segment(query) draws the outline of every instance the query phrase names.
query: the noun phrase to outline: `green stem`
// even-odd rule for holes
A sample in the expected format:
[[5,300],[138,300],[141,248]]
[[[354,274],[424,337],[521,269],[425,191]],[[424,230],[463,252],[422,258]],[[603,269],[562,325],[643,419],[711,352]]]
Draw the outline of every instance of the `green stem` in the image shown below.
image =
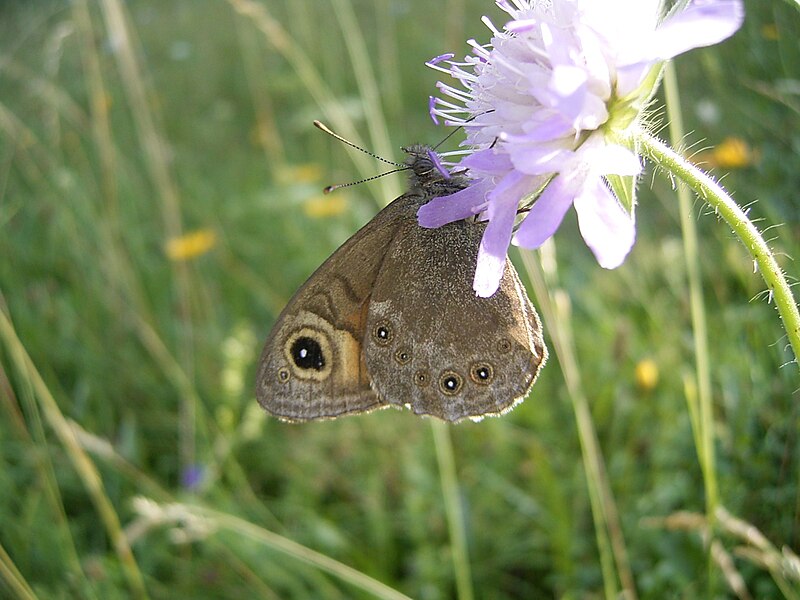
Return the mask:
[[774,255],[756,227],[748,218],[745,213],[732,199],[719,184],[662,142],[645,131],[640,131],[634,136],[645,156],[690,187],[699,197],[713,207],[732,229],[735,234],[743,243],[754,260],[770,291],[770,297],[774,301],[780,316],[795,357],[795,364],[800,353],[800,312],[787,280]]
[[[175,504],[155,504],[169,515],[193,515],[202,519],[209,519],[212,525],[232,532],[239,536],[255,540],[275,550],[328,573],[382,600],[411,600],[409,597],[381,582],[324,554],[317,552],[290,539],[258,526],[248,521],[230,514],[195,505],[177,503]],[[184,519],[178,522],[185,524],[187,520]]]
[[[605,598],[610,600],[622,597],[631,600],[637,600],[636,588],[631,568],[618,510],[606,469],[587,396],[582,387],[580,369],[575,352],[572,328],[571,306],[568,296],[559,287],[555,274],[547,280],[541,260],[535,260],[530,252],[522,252],[521,257],[535,293],[545,326],[551,338],[555,354],[562,372],[575,417],[594,526],[603,581]],[[614,567],[623,588],[620,592]]]
[[1,543],[0,544],[0,581],[5,582],[7,588],[11,592],[20,600],[36,600],[37,597],[22,574],[21,574]]
[[440,475],[446,516],[448,524],[456,584],[457,596],[458,600],[472,600],[474,596],[468,552],[463,509],[461,502],[452,444],[448,425],[435,419],[431,419],[431,423]]

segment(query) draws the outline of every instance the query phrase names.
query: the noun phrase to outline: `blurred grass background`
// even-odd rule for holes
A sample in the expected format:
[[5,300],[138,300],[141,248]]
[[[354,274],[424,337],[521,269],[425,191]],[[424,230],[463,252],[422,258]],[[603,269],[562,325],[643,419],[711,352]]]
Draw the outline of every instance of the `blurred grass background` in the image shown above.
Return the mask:
[[[624,266],[611,272],[598,268],[569,217],[552,245],[518,263],[544,319],[551,358],[528,401],[503,418],[446,427],[394,410],[332,422],[290,425],[267,418],[254,402],[253,377],[260,346],[284,303],[320,262],[403,188],[402,178],[388,178],[322,197],[323,185],[376,174],[380,165],[345,148],[310,126],[314,117],[385,157],[401,158],[400,145],[437,142],[446,133],[428,122],[427,101],[437,78],[422,62],[443,52],[467,53],[466,38],[489,39],[480,15],[504,22],[492,2],[449,0],[434,8],[420,0],[170,0],[2,0],[0,7],[0,596],[18,598],[367,598],[612,598],[800,598],[800,518],[797,374],[777,317],[744,249],[706,207],[694,201],[700,250],[685,260],[676,194],[665,177],[647,172],[640,189],[638,244]],[[750,0],[744,28],[726,44],[678,58],[676,71],[687,135],[676,142],[719,175],[765,231],[790,277],[796,277],[800,175],[800,16],[794,2]],[[686,264],[699,267],[708,327],[711,418],[701,419]],[[713,440],[714,455],[703,454],[702,430]]]

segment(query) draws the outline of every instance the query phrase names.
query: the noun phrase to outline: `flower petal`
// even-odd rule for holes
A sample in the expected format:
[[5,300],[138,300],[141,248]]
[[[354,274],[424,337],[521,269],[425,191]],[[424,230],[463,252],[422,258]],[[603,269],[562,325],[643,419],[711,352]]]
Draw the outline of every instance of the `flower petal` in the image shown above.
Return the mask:
[[557,176],[551,181],[531,208],[518,230],[514,238],[515,245],[533,249],[538,248],[556,232],[572,202],[575,195],[564,176]]
[[558,147],[552,144],[519,144],[513,145],[509,144],[506,149],[515,169],[529,175],[539,175],[557,172],[574,157],[574,152]]
[[586,143],[580,152],[580,159],[587,164],[592,172],[602,175],[608,174],[634,176],[641,172],[642,166],[637,155],[629,149],[618,145],[598,141],[594,143]]
[[490,297],[497,291],[504,271],[508,247],[511,239],[518,203],[527,188],[528,178],[516,172],[512,172],[501,180],[490,194],[490,202],[487,213],[489,221],[480,244],[473,287],[479,297]]
[[429,159],[438,172],[446,179],[450,179],[451,175],[448,169],[445,167],[437,153],[431,149],[428,149],[426,153]]
[[586,243],[592,251],[601,267],[611,269],[620,266],[632,247],[635,239],[635,226],[633,217],[626,212],[602,179],[598,177],[587,181],[582,192],[573,200],[578,217],[580,231]]
[[494,175],[499,175],[504,174],[512,169],[512,164],[510,158],[505,154],[498,153],[492,148],[482,149],[466,156],[460,161],[459,166],[465,167],[474,173],[481,175],[485,174]]
[[562,65],[553,68],[552,77],[549,83],[549,88],[553,95],[552,107],[557,109],[562,116],[577,130],[586,129],[595,129],[609,118],[605,103],[605,98],[598,97],[591,93],[589,88],[588,74],[584,66]]
[[440,124],[436,114],[436,109],[437,99],[433,96],[429,96],[429,116],[436,125]]
[[464,189],[447,196],[436,197],[418,209],[417,216],[419,225],[425,228],[438,228],[445,224],[463,219],[480,212],[485,208],[487,194],[493,188],[490,180],[479,180]]
[[653,66],[653,61],[646,60],[619,66],[617,70],[616,91],[620,97],[625,98],[634,92],[642,83]]
[[[574,133],[573,124],[562,115],[554,111],[550,111],[545,118],[541,118],[537,120],[531,119],[523,125],[525,132],[524,137],[531,141],[540,142],[548,142]],[[546,114],[544,108],[541,113]]]
[[666,60],[692,49],[712,45],[728,38],[741,27],[744,17],[744,10],[741,0],[696,0],[680,11],[669,17],[657,28],[653,37],[650,41],[649,58],[656,60]]
[[447,53],[445,54],[439,55],[433,58],[426,62],[426,66],[430,66],[435,65],[441,62],[449,60],[455,57],[455,54],[451,53]]

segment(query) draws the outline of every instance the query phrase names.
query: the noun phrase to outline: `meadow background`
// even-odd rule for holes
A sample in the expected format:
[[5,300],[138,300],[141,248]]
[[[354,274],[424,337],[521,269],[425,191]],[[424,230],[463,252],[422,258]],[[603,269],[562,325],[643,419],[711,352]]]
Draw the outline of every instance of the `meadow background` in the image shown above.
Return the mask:
[[[430,123],[426,105],[438,75],[422,62],[444,52],[467,53],[466,39],[489,40],[481,14],[502,25],[504,15],[490,1],[356,0],[1,0],[0,5],[0,596],[12,598],[658,598],[800,598],[800,463],[798,374],[776,313],[746,251],[707,207],[690,197],[682,203],[669,179],[649,168],[640,188],[638,242],[623,267],[601,270],[578,235],[573,214],[545,250],[514,256],[543,317],[550,358],[528,400],[505,417],[448,426],[392,410],[330,422],[290,425],[266,417],[253,399],[255,362],[272,323],[289,297],[321,261],[404,187],[399,175],[322,196],[324,185],[373,175],[384,169],[311,127],[314,118],[382,155],[401,160],[400,145],[438,142],[447,131]],[[655,121],[678,123],[676,144],[715,172],[764,231],[792,281],[798,276],[800,161],[800,11],[794,1],[750,0],[742,31],[718,47],[693,52],[676,60],[669,120],[661,100],[654,106]]]

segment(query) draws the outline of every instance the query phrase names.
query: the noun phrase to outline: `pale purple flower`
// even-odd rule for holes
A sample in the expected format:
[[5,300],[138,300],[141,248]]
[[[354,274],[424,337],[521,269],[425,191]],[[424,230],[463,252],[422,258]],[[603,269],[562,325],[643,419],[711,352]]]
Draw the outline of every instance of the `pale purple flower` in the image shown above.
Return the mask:
[[[460,62],[448,53],[431,60],[428,65],[457,79],[461,86],[438,83],[439,97],[431,97],[430,110],[433,121],[464,128],[470,152],[458,165],[467,168],[474,184],[450,196],[436,198],[418,210],[419,224],[431,228],[478,214],[488,222],[479,251],[474,287],[479,296],[491,296],[498,288],[509,243],[535,249],[554,234],[571,205],[575,207],[582,236],[602,267],[615,268],[623,262],[635,240],[633,197],[635,179],[642,167],[633,149],[617,141],[641,118],[641,110],[653,93],[661,63],[685,51],[723,41],[739,28],[745,16],[741,0],[691,0],[662,19],[660,0],[497,0],[497,5],[513,18],[500,30],[484,17],[493,35],[489,45],[469,41],[474,51]],[[615,192],[620,181],[629,182],[629,201],[623,205]],[[531,209],[520,217],[520,206]]]

